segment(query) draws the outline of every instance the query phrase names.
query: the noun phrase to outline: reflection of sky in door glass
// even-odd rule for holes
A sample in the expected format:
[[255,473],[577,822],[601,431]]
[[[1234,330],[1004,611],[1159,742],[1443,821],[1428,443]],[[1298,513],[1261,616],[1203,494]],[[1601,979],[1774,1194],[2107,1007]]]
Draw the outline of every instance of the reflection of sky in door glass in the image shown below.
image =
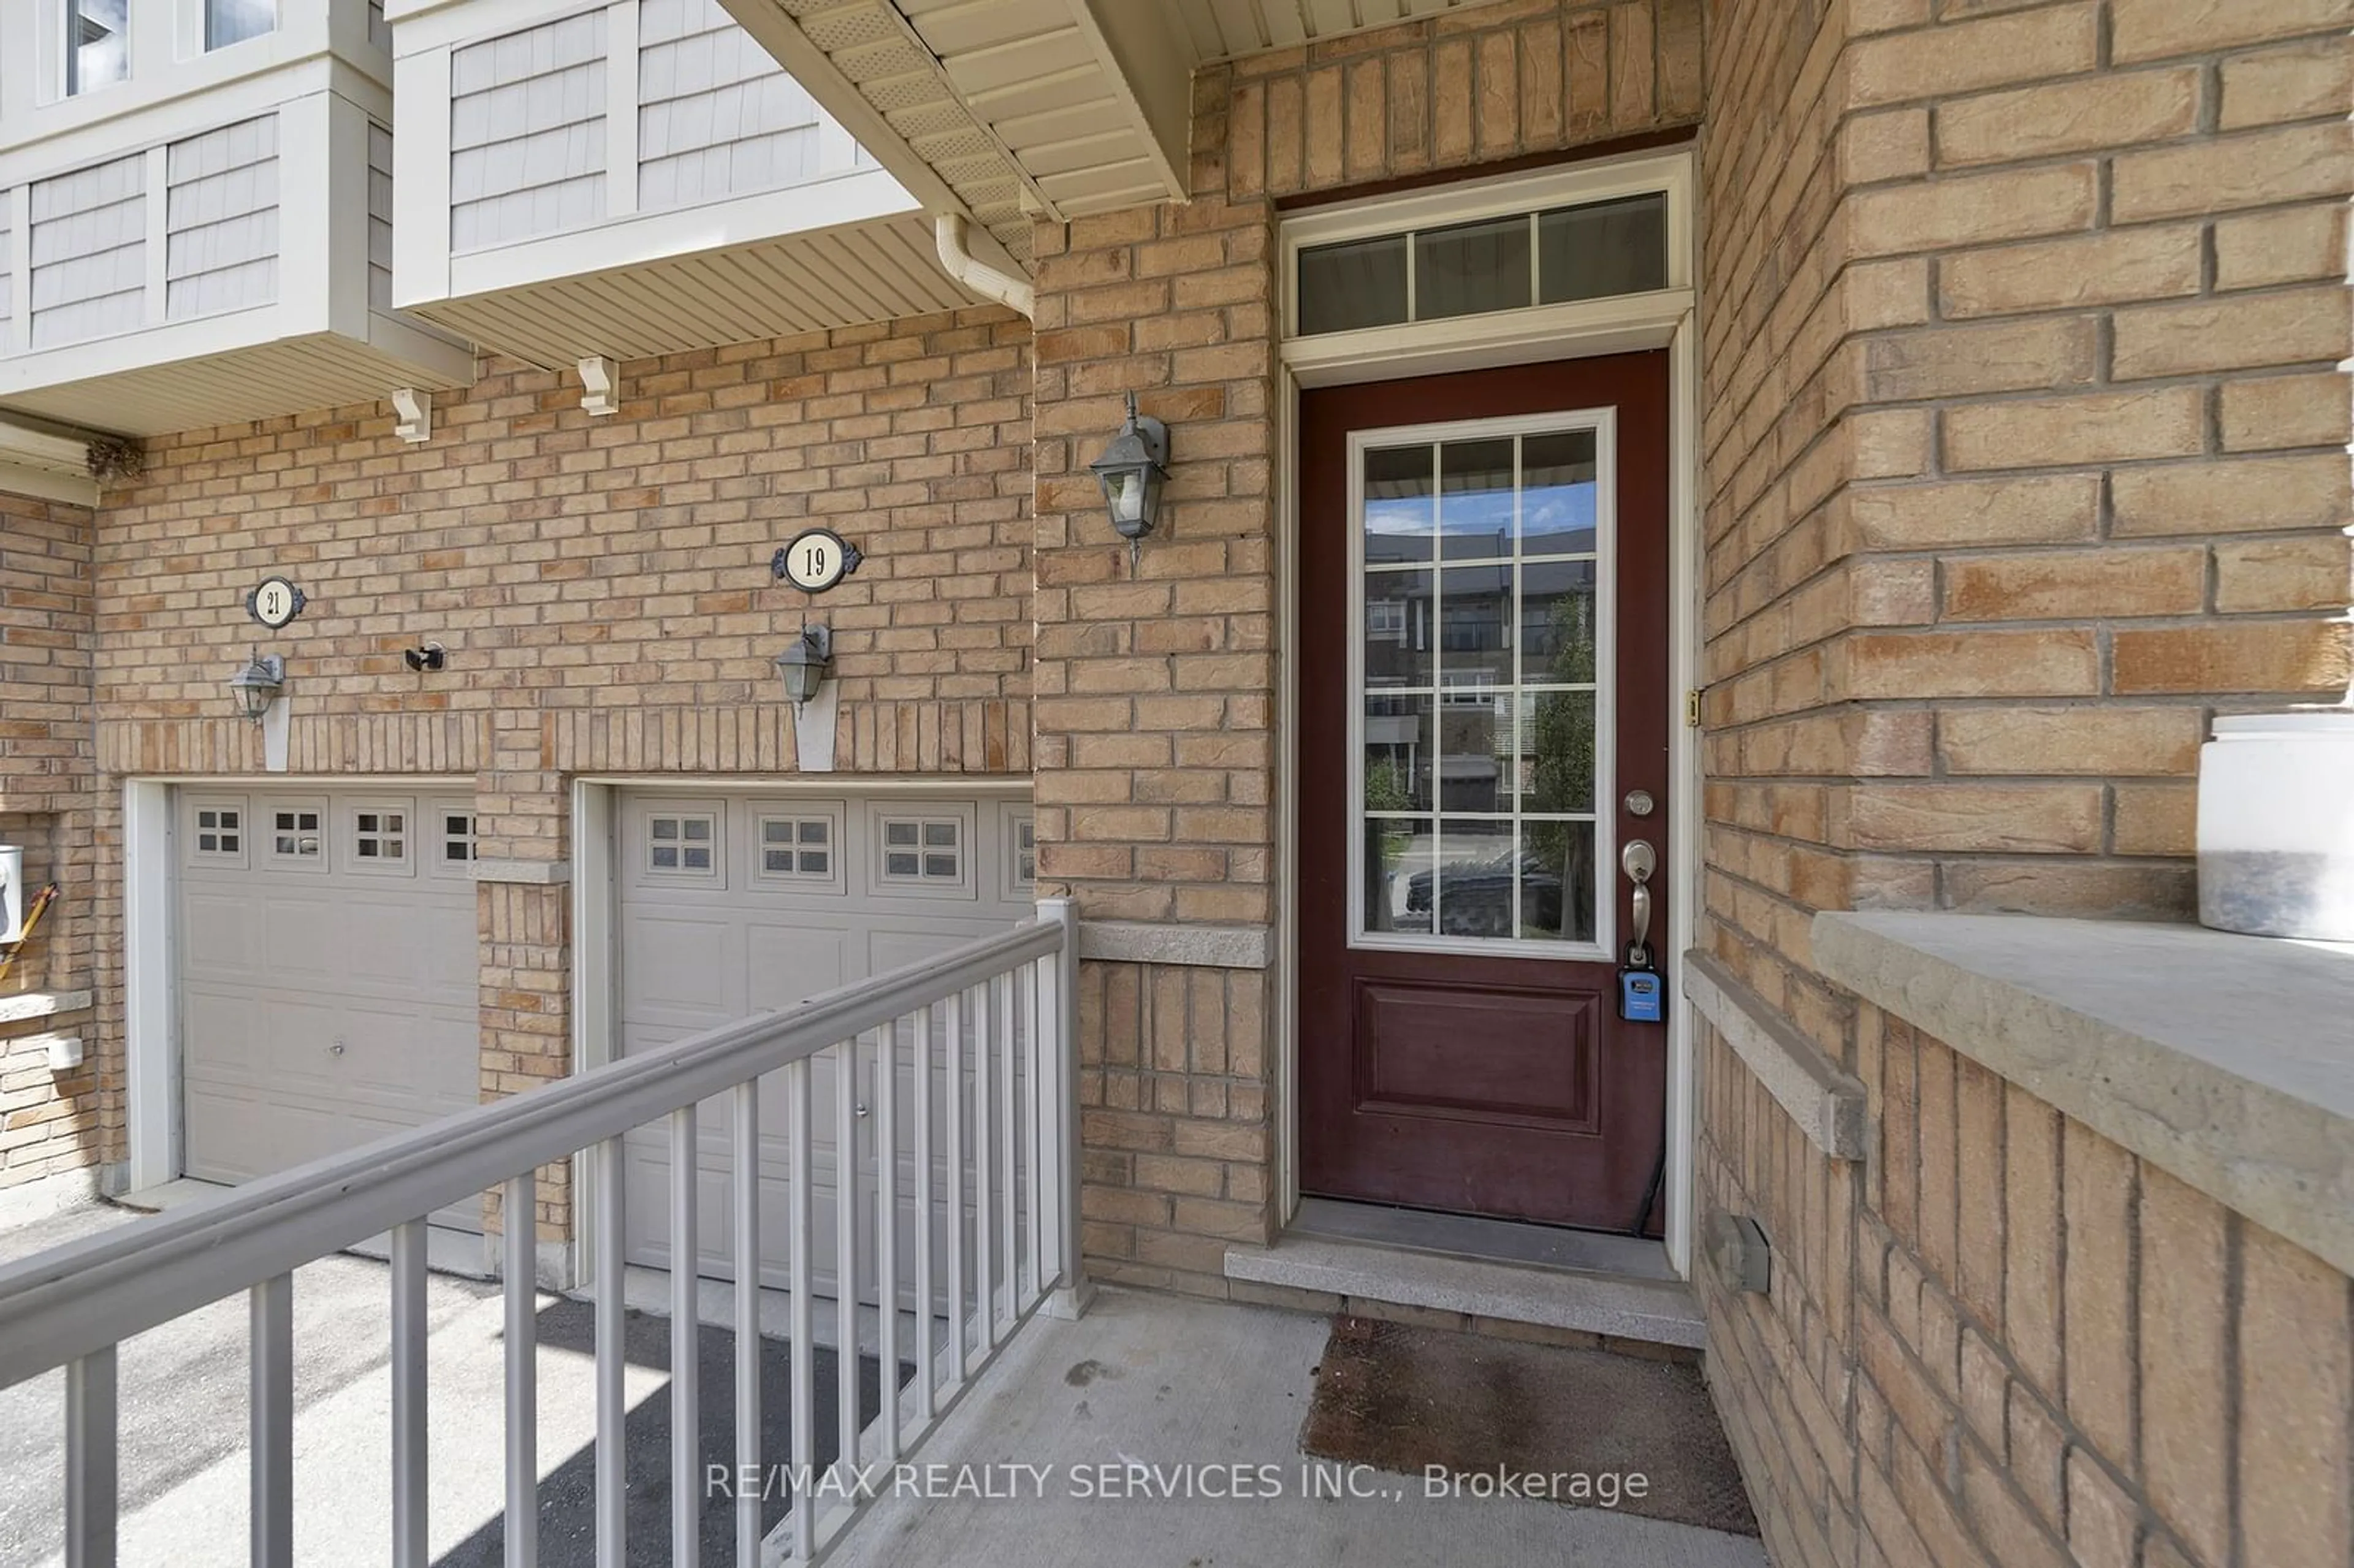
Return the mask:
[[1363,496],[1366,563],[1426,562],[1431,558],[1434,449],[1425,444],[1411,447],[1368,450],[1364,456]]
[[1470,559],[1511,556],[1514,442],[1509,439],[1448,442],[1440,450],[1442,555],[1450,559]]
[[1523,444],[1522,551],[1528,555],[1585,553],[1595,550],[1596,503],[1596,437],[1590,429],[1528,437]]

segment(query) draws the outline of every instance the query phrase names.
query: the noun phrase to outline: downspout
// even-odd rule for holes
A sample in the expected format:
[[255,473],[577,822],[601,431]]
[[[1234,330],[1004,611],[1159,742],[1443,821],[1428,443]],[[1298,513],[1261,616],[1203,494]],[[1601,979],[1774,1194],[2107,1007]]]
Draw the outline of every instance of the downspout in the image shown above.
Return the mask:
[[975,259],[968,246],[968,219],[960,214],[936,214],[936,236],[938,259],[951,279],[978,293],[1006,305],[1028,318],[1034,315],[1034,289],[1030,282]]

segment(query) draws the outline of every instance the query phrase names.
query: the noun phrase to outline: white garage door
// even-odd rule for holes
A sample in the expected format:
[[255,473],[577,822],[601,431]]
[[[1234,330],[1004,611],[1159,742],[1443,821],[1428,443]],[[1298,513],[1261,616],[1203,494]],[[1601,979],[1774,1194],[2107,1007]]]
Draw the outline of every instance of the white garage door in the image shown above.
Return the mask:
[[[1034,916],[1034,848],[1028,804],[966,798],[813,799],[757,795],[681,797],[630,794],[621,798],[617,849],[620,1051],[635,1054],[762,1011],[785,1010],[820,993],[938,953]],[[627,1139],[626,1234],[631,1262],[669,1267],[668,1129],[656,1125]],[[732,1278],[729,1123],[724,1098],[705,1102],[700,1115],[699,1270],[708,1276]],[[788,1285],[786,1097],[781,1075],[771,1075],[760,1089],[763,1280]],[[817,1128],[811,1147],[817,1290],[834,1295],[835,1200],[832,1056],[813,1065]],[[869,1118],[853,1152],[865,1224],[871,1224],[875,1164]],[[896,1053],[903,1106],[910,1103],[913,1042],[903,1031]],[[876,1046],[863,1049],[857,1098],[871,1102]],[[898,1152],[899,1193],[912,1192],[914,1149],[907,1142]]]
[[[319,1158],[471,1107],[479,1102],[478,980],[472,801],[386,789],[181,791],[177,803],[178,962],[186,1173],[236,1182]],[[472,1204],[436,1216],[437,1222],[480,1227]]]

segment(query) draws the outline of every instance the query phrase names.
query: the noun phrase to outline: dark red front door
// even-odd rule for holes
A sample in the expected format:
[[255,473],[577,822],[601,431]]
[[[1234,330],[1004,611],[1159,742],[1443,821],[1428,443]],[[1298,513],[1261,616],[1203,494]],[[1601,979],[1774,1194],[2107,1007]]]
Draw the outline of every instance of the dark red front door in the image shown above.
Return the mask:
[[[1301,398],[1300,989],[1302,1190],[1310,1193],[1619,1231],[1635,1229],[1663,1143],[1666,1029],[1618,1019],[1617,959],[1632,932],[1626,846],[1645,840],[1665,867],[1668,849],[1668,369],[1664,354],[1639,354],[1311,391]],[[1654,877],[1651,948],[1664,940],[1666,877]]]

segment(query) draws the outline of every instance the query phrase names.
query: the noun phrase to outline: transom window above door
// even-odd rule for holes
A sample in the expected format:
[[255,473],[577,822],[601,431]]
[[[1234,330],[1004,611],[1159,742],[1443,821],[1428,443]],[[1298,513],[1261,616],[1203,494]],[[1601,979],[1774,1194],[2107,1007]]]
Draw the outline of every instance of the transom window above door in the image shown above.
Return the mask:
[[1296,260],[1294,331],[1304,336],[1653,291],[1669,287],[1667,196],[1652,192],[1602,201],[1506,214],[1301,247]]
[[1351,441],[1354,592],[1351,633],[1358,865],[1354,938],[1373,945],[1509,948],[1554,953],[1597,945],[1606,830],[1596,803],[1609,797],[1613,421],[1606,411],[1355,433]]

